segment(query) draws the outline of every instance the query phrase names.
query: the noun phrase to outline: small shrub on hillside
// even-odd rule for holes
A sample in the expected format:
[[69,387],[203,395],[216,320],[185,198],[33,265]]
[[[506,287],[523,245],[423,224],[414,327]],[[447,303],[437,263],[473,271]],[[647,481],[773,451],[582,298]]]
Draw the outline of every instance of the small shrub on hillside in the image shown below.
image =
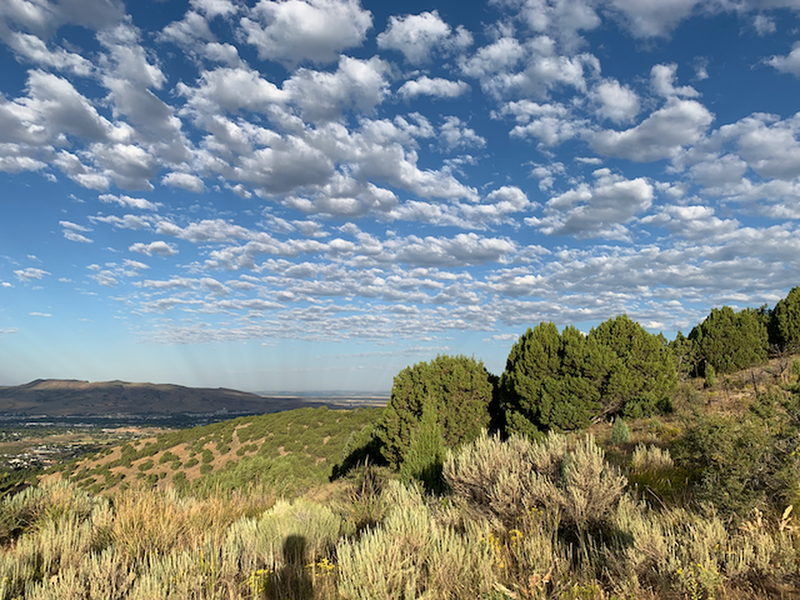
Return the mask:
[[137,469],[142,472],[147,471],[153,468],[154,464],[154,462],[153,461],[148,459],[137,466]]
[[679,466],[685,468],[691,476],[691,485],[698,500],[711,503],[724,515],[740,519],[757,507],[771,506],[778,512],[796,500],[798,489],[797,473],[800,468],[800,459],[797,455],[797,433],[795,429],[782,427],[776,418],[766,422],[751,412],[751,417],[745,419],[719,416],[697,416],[694,422],[688,425],[682,438],[675,443],[673,453]]
[[543,442],[533,443],[524,438],[514,436],[507,442],[502,442],[499,438],[483,435],[460,451],[449,456],[444,466],[444,478],[455,494],[464,498],[482,513],[494,515],[507,523],[514,523],[532,509],[549,511],[556,515],[565,526],[581,530],[603,524],[619,501],[626,484],[625,479],[605,461],[603,453],[590,436],[582,439],[571,448],[566,436],[550,433]]
[[611,442],[613,444],[621,444],[630,443],[631,435],[630,429],[626,422],[618,416],[614,421],[612,429]]
[[426,407],[416,432],[412,435],[411,444],[399,472],[401,480],[405,482],[416,480],[422,483],[426,491],[440,493],[445,489],[444,482],[442,478],[442,468],[446,451],[442,437],[442,429],[437,421],[432,407]]
[[184,467],[187,468],[191,468],[199,464],[199,460],[198,459],[193,457],[188,460],[184,463]]

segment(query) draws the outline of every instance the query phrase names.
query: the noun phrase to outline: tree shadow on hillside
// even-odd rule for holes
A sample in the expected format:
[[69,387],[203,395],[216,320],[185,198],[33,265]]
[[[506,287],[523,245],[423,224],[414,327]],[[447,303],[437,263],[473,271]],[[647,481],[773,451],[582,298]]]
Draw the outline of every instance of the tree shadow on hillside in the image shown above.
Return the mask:
[[267,590],[267,600],[312,600],[314,596],[313,582],[307,568],[306,541],[303,536],[291,535],[286,538],[283,549],[284,566],[274,575]]

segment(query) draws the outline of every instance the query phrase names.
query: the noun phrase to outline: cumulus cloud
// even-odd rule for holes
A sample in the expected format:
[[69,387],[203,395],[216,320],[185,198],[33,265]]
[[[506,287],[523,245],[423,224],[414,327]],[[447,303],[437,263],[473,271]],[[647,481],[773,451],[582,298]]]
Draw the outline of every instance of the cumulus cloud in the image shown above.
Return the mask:
[[281,1],[261,0],[239,21],[247,42],[256,47],[260,60],[274,60],[290,65],[308,61],[316,63],[326,63],[336,61],[342,51],[361,44],[372,25],[372,14],[362,8],[357,0],[285,0]]
[[800,43],[796,43],[789,54],[785,56],[775,55],[770,58],[765,60],[765,63],[773,67],[777,70],[782,72],[787,73],[800,77]]
[[640,111],[640,102],[637,94],[629,86],[620,84],[616,79],[607,79],[596,86],[591,93],[591,97],[597,105],[597,114],[614,122],[620,124],[633,121]]
[[300,109],[301,115],[308,121],[326,121],[340,117],[345,109],[354,108],[362,112],[368,112],[383,101],[388,92],[388,84],[389,64],[376,57],[366,60],[359,60],[344,56],[339,59],[338,70],[332,73],[300,68],[284,85],[283,89]]
[[142,198],[136,198],[125,195],[102,194],[97,197],[102,202],[108,204],[116,204],[122,207],[156,211],[158,208],[158,204]]
[[155,255],[165,257],[171,257],[178,253],[177,248],[172,244],[167,243],[163,241],[156,241],[148,244],[140,242],[135,243],[129,247],[129,251],[137,252],[149,256]]
[[702,4],[702,0],[610,0],[609,7],[634,36],[641,38],[660,37],[667,37],[676,26]]
[[638,125],[630,129],[622,131],[605,130],[597,132],[591,136],[591,147],[602,155],[628,159],[639,162],[651,161],[675,157],[684,146],[698,141],[713,121],[713,116],[699,101],[674,99],[669,101],[666,106],[654,112]]
[[176,172],[172,172],[165,175],[161,181],[162,185],[180,188],[195,193],[201,193],[206,189],[203,180],[199,177],[190,173]]
[[630,239],[630,234],[624,225],[651,207],[654,195],[654,188],[648,181],[642,178],[627,180],[620,176],[612,174],[608,169],[600,169],[595,172],[596,182],[592,185],[584,183],[569,191],[551,198],[544,206],[545,217],[530,217],[525,219],[526,224],[535,227],[548,235],[573,235],[579,238],[601,237],[611,239]]
[[398,94],[405,99],[412,99],[422,95],[430,96],[435,98],[450,99],[456,98],[467,93],[471,90],[470,86],[466,83],[460,80],[454,81],[442,78],[431,78],[424,75],[414,80],[406,81],[398,90]]
[[437,10],[430,12],[424,12],[418,15],[409,15],[402,17],[391,16],[386,31],[376,36],[379,48],[395,50],[403,54],[406,61],[412,64],[419,64],[429,62],[436,51],[449,52],[464,49],[472,43],[472,35],[461,26],[457,26],[455,33],[450,26],[441,19]]
[[698,92],[690,86],[675,87],[674,83],[677,77],[677,64],[661,64],[653,66],[651,70],[651,86],[654,92],[659,95],[667,98],[676,97],[681,97],[692,98],[700,96]]

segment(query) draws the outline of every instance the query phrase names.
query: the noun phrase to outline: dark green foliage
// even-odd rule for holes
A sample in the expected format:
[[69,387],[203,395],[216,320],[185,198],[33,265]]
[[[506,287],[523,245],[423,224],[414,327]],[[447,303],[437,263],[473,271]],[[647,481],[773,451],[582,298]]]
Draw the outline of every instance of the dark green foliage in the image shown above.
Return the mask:
[[512,348],[500,384],[508,432],[532,436],[540,429],[575,429],[585,427],[602,412],[601,391],[609,372],[613,357],[607,349],[599,347],[574,327],[566,327],[561,335],[554,323],[542,323],[533,329],[529,329]]
[[200,463],[199,462],[197,458],[191,458],[185,462],[184,465],[187,468],[191,468],[195,466]]
[[148,460],[144,462],[143,462],[138,465],[138,470],[143,472],[149,470],[153,468],[154,464],[152,460]]
[[713,388],[716,384],[716,373],[712,364],[708,363],[705,368],[705,373],[704,388]]
[[205,464],[211,463],[213,461],[214,457],[212,451],[208,449],[203,449],[202,452],[202,462]]
[[594,339],[600,345],[610,349],[615,355],[606,383],[602,391],[603,412],[610,414],[621,412],[631,418],[639,418],[652,415],[658,412],[669,412],[677,387],[677,373],[673,357],[663,336],[648,333],[642,326],[623,314],[601,324],[590,332],[589,339]]
[[442,471],[446,451],[443,440],[443,432],[432,406],[426,406],[417,429],[412,436],[411,443],[399,473],[402,481],[407,482],[412,480],[420,481],[427,492],[442,493],[445,488]]
[[794,287],[786,297],[778,302],[772,312],[772,328],[774,332],[775,342],[781,349],[792,352],[800,348],[800,287]]
[[395,377],[390,401],[383,418],[376,429],[376,437],[381,442],[383,455],[392,466],[398,467],[403,461],[426,405],[433,408],[442,430],[444,442],[447,447],[455,447],[476,438],[481,429],[487,427],[490,421],[489,407],[493,397],[493,389],[489,374],[481,362],[464,356],[452,356],[440,355],[429,363],[422,362],[403,370]]
[[622,315],[601,324],[586,337],[574,327],[566,327],[560,335],[554,323],[542,323],[522,336],[512,349],[500,384],[508,432],[532,436],[539,430],[565,430],[580,429],[607,415],[621,414],[635,418],[669,410],[677,385],[677,375],[672,355],[663,337],[650,334],[626,316]]
[[672,352],[673,357],[676,367],[677,372],[683,375],[690,375],[695,369],[693,353],[693,345],[692,341],[685,337],[681,331],[678,331],[675,339],[669,343],[669,347]]
[[159,459],[158,464],[164,464],[168,462],[173,462],[180,459],[178,456],[167,450]]
[[712,365],[718,374],[728,374],[767,361],[768,339],[767,329],[755,310],[746,309],[737,313],[731,307],[725,306],[720,309],[713,309],[710,315],[690,333],[689,338],[693,343],[695,373],[703,376],[706,364]]

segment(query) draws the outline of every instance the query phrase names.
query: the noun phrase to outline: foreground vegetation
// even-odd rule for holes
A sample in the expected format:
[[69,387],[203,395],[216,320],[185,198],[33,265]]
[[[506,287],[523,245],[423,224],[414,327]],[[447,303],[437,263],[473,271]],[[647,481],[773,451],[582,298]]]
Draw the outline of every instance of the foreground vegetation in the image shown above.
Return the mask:
[[307,409],[239,419],[129,443],[62,466],[37,486],[4,498],[0,510],[0,600],[15,598],[115,599],[146,598],[344,600],[480,599],[800,598],[800,529],[794,513],[800,494],[800,287],[774,307],[736,312],[724,306],[671,344],[621,314],[585,334],[544,323],[528,330],[511,349],[505,372],[497,378],[472,358],[441,356],[399,372],[387,408],[350,411]]
[[168,490],[129,489],[111,496],[93,495],[66,480],[35,487],[3,500],[0,536],[6,547],[0,555],[0,598],[63,599],[230,599],[234,598],[355,599],[656,598],[789,597],[798,584],[799,532],[790,509],[775,517],[756,510],[734,528],[709,505],[700,511],[665,502],[649,503],[641,488],[667,489],[676,476],[675,463],[669,452],[652,445],[638,445],[624,472],[611,465],[591,436],[568,436],[552,433],[539,443],[515,436],[505,441],[483,434],[445,459],[442,472],[449,491],[444,495],[425,494],[418,484],[405,485],[377,467],[361,467],[351,479],[316,490],[314,500],[307,496],[289,501],[255,489],[197,497]]

